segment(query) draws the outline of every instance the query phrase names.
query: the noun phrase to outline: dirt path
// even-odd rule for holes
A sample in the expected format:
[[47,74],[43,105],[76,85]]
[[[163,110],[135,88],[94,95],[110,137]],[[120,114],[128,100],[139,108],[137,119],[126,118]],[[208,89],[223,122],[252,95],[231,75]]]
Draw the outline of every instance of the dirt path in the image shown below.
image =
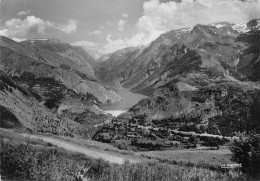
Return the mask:
[[22,136],[27,137],[34,139],[40,139],[44,141],[65,149],[69,150],[70,151],[82,153],[90,157],[95,158],[101,158],[107,161],[112,163],[123,164],[125,160],[128,160],[133,163],[136,162],[137,162],[137,160],[131,159],[127,159],[122,156],[118,155],[113,155],[108,153],[102,152],[98,150],[94,150],[90,149],[85,146],[84,146],[69,142],[70,141],[65,141],[61,139],[53,138],[44,136],[36,135],[25,134],[21,134]]

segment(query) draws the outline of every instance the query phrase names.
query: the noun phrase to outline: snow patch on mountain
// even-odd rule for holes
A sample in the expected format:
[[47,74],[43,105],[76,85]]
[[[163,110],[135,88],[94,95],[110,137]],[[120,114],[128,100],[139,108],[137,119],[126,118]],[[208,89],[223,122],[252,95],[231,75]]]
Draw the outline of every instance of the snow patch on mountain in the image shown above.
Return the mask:
[[243,23],[237,24],[233,26],[232,27],[232,28],[240,33],[246,33],[250,31],[252,29],[260,29],[260,19],[258,20],[252,20],[248,23]]
[[240,33],[245,33],[249,31],[250,31],[250,30],[246,23],[239,23],[241,24],[237,24],[233,26],[232,27],[232,28]]

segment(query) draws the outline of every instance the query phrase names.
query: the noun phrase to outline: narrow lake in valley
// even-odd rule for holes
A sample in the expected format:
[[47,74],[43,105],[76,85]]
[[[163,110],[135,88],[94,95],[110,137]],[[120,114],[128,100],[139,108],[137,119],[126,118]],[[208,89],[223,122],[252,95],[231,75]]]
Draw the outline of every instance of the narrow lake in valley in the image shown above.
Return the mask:
[[107,113],[109,113],[113,115],[113,116],[117,116],[122,113],[126,112],[133,106],[138,103],[141,99],[146,98],[146,96],[139,94],[138,94],[131,92],[127,89],[122,89],[115,92],[123,98],[123,101],[100,107]]

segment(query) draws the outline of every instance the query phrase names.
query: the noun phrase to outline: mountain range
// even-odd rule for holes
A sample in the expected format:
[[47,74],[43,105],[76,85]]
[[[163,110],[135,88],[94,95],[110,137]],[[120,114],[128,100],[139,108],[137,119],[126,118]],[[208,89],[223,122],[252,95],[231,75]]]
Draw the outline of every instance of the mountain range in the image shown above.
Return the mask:
[[[257,59],[258,46],[259,33],[255,31],[248,33],[251,29],[259,29],[259,20],[253,20],[248,23],[235,25],[227,23],[218,23],[210,25],[196,25],[195,27],[169,31],[163,34],[153,42],[146,46],[127,48],[113,53],[105,62],[101,63],[102,75],[104,77],[113,77],[125,87],[129,88],[133,91],[145,94],[148,94],[158,87],[166,82],[169,75],[173,76],[178,75],[183,72],[188,73],[188,71],[210,72],[216,74],[222,74],[218,77],[225,79],[233,78],[241,80],[245,79],[254,80],[259,80],[259,76],[254,74],[258,68],[256,67],[252,70],[246,71],[253,62],[247,60],[248,65],[246,67],[242,60],[255,55]],[[255,54],[251,54],[250,50],[256,50]],[[254,76],[247,73],[253,72]],[[191,60],[192,57],[197,60]],[[209,75],[209,72],[203,75]],[[258,65],[256,60],[253,60]],[[184,60],[185,58],[190,60]]]
[[[90,54],[80,47],[72,46],[57,39],[38,39],[16,42],[6,37],[0,37],[0,107],[0,127],[23,129],[33,132],[40,132],[65,135],[75,135],[92,136],[98,125],[112,119],[111,115],[105,114],[98,106],[116,102],[123,100],[115,91],[124,87],[134,92],[149,96],[135,105],[126,113],[117,118],[113,118],[114,122],[125,122],[127,127],[128,123],[136,119],[141,126],[150,125],[155,128],[160,128],[230,136],[238,132],[247,131],[257,126],[259,121],[260,79],[260,20],[253,20],[244,24],[217,23],[209,25],[197,25],[193,27],[170,31],[163,34],[149,44],[136,47],[125,48],[104,56],[97,60],[93,59]],[[100,128],[94,138],[106,130],[106,126]],[[111,133],[113,139],[120,133]]]

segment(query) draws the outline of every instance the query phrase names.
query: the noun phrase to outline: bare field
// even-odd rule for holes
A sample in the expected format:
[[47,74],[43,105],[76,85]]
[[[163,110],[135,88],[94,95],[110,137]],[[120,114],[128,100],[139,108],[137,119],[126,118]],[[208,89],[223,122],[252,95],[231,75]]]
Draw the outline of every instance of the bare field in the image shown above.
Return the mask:
[[187,150],[175,150],[159,151],[139,152],[137,154],[146,158],[152,159],[163,160],[168,160],[169,162],[174,161],[178,163],[193,163],[197,165],[200,164],[205,164],[215,166],[219,166],[225,163],[234,163],[230,160],[231,158],[231,152],[228,147],[220,147],[220,149],[218,150],[199,150],[193,149]]

